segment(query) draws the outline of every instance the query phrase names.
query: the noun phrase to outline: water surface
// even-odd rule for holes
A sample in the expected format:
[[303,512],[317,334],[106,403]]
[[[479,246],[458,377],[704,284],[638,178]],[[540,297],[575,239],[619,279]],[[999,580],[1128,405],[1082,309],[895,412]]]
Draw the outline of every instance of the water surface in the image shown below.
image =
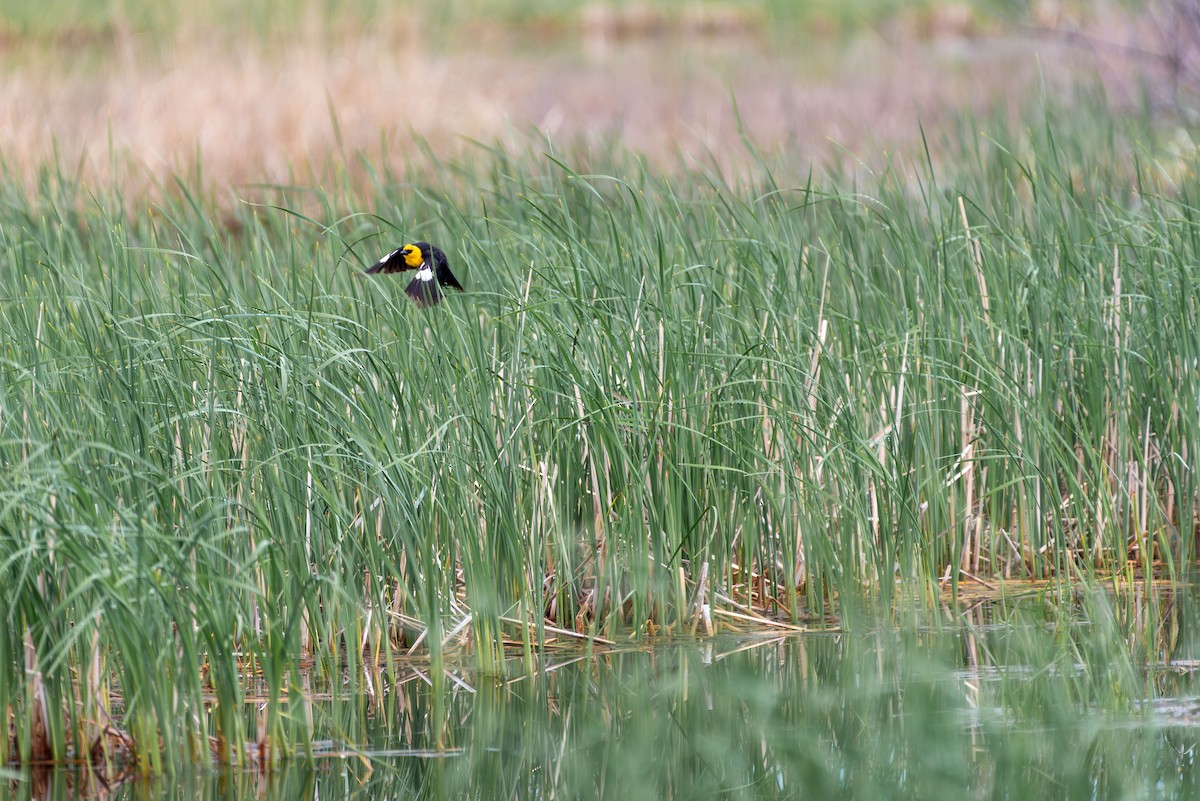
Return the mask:
[[[995,623],[855,634],[723,635],[709,641],[666,642],[599,651],[545,653],[531,674],[519,657],[509,664],[509,675],[491,677],[457,667],[432,676],[429,665],[393,665],[372,676],[376,694],[344,698],[330,688],[307,688],[318,730],[361,729],[358,742],[336,738],[313,743],[313,760],[284,763],[273,775],[251,770],[201,770],[177,780],[129,781],[111,789],[110,798],[621,798],[1196,798],[1200,792],[1200,776],[1195,765],[1200,699],[1189,631],[1175,627],[1170,658],[1138,666],[1120,637],[1121,617],[1058,623],[1041,614]],[[69,770],[8,784],[16,798],[77,798],[79,781]]]

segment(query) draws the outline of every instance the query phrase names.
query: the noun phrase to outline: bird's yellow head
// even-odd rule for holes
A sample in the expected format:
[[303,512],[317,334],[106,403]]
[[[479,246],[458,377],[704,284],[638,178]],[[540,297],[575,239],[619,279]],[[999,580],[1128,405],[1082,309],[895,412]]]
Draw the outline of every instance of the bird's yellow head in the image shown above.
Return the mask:
[[403,257],[405,264],[411,268],[419,268],[425,261],[425,255],[420,244],[406,244],[401,248],[400,253]]

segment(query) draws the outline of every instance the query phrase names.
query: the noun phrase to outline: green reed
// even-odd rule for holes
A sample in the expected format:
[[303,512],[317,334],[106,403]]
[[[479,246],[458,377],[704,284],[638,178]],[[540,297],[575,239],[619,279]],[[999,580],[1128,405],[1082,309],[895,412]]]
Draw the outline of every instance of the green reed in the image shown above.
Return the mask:
[[[872,175],[819,177],[764,159],[742,178],[700,168],[666,175],[631,155],[484,152],[476,159],[401,175],[357,164],[323,187],[276,187],[232,203],[182,179],[151,205],[82,186],[53,169],[32,197],[11,180],[0,189],[0,598],[0,704],[22,720],[14,748],[29,758],[28,724],[46,693],[53,754],[86,747],[111,699],[138,742],[161,742],[148,770],[217,751],[234,759],[250,740],[301,748],[312,716],[297,688],[308,662],[365,690],[373,666],[410,651],[430,655],[435,684],[447,652],[468,646],[478,667],[498,670],[505,642],[522,643],[529,663],[554,626],[602,637],[702,630],[700,602],[720,613],[873,621],[904,599],[924,604],[965,577],[1054,579],[1068,591],[1101,570],[1132,576],[1154,556],[1178,575],[1194,560],[1197,419],[1196,186],[1188,163],[1157,163],[1113,123],[1071,124],[1052,114],[1022,130],[984,120],[990,135],[929,144],[939,157]],[[468,291],[427,312],[414,308],[394,278],[364,279],[361,269],[398,243],[423,239],[444,247]],[[261,676],[263,703],[247,718],[248,675]],[[353,729],[362,698],[333,714]]]

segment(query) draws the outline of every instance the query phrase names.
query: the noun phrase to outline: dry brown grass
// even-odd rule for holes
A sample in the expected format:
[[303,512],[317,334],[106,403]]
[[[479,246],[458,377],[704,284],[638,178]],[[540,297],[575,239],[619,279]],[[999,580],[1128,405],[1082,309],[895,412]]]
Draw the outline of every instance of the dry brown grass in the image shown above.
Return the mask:
[[383,42],[366,38],[331,53],[311,43],[297,43],[275,54],[248,47],[233,49],[201,43],[187,44],[163,59],[128,49],[96,71],[20,69],[9,72],[0,99],[0,142],[5,160],[23,170],[47,162],[56,151],[66,165],[79,163],[92,181],[109,181],[114,168],[151,178],[190,168],[198,155],[208,177],[219,184],[290,181],[296,169],[319,165],[339,151],[335,118],[345,152],[371,151],[384,142],[402,142],[414,132],[435,141],[450,141],[454,134],[485,137],[497,130],[505,114],[500,100],[482,91],[490,85],[468,65],[401,53]]

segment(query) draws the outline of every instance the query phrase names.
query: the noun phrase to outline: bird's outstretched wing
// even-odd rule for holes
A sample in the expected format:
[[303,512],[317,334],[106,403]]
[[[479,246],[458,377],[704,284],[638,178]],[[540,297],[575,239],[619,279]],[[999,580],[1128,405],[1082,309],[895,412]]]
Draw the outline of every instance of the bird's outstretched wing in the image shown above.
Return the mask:
[[432,255],[434,274],[437,280],[437,283],[443,286],[449,286],[464,292],[464,288],[450,270],[448,260],[444,252],[437,248],[432,248]]
[[435,271],[436,278],[438,283],[444,286],[449,286],[464,292],[464,288],[449,269],[448,265],[442,263]]
[[407,269],[412,269],[406,264],[402,252],[403,248],[397,248],[382,258],[364,272],[367,274],[404,272]]

